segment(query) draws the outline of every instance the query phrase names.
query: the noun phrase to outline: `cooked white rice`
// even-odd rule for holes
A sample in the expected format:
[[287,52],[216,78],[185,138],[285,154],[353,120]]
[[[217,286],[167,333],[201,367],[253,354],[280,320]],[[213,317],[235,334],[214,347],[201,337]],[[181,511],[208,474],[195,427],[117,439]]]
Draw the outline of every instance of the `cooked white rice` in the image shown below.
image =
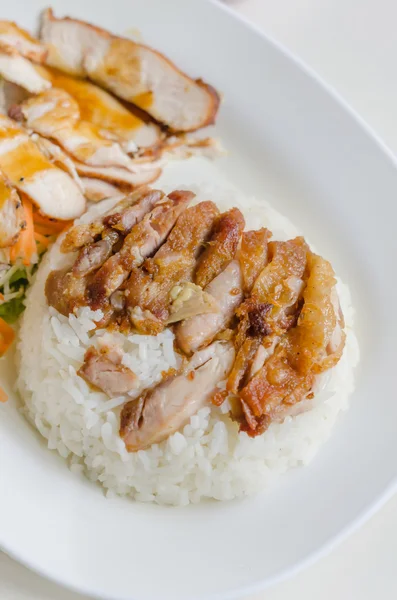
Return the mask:
[[[352,329],[353,315],[348,287],[339,281],[338,289],[347,327],[347,341],[343,357],[335,368],[322,376],[317,383],[318,391],[309,411],[273,424],[264,435],[251,440],[246,434],[238,434],[238,426],[225,414],[228,406],[202,408],[179,433],[145,451],[129,454],[118,434],[120,406],[130,398],[122,397],[110,400],[105,394],[92,390],[77,374],[87,347],[105,342],[117,344],[123,350],[123,362],[139,376],[143,388],[161,379],[161,372],[177,365],[178,358],[173,349],[173,334],[168,330],[155,337],[133,335],[126,337],[119,334],[94,330],[93,320],[99,316],[86,308],[80,310],[78,316],[64,317],[46,305],[44,290],[45,280],[50,270],[64,265],[71,257],[60,254],[55,246],[47,256],[39,270],[35,284],[31,288],[19,336],[19,372],[18,387],[24,402],[26,414],[47,441],[48,448],[58,451],[69,463],[72,471],[83,472],[92,480],[102,483],[108,494],[128,495],[140,501],[163,504],[182,505],[208,498],[227,500],[256,492],[269,484],[274,478],[291,468],[309,463],[321,445],[328,437],[340,411],[348,408],[348,398],[354,388],[353,369],[358,360],[358,346]],[[296,235],[297,231],[287,220],[266,204],[242,198],[235,192],[216,185],[202,186],[196,201],[213,198],[221,209],[240,205],[246,216],[247,228],[270,227],[276,239],[287,239]],[[109,207],[107,202],[90,210],[90,216]],[[198,191],[195,186],[180,186]]]

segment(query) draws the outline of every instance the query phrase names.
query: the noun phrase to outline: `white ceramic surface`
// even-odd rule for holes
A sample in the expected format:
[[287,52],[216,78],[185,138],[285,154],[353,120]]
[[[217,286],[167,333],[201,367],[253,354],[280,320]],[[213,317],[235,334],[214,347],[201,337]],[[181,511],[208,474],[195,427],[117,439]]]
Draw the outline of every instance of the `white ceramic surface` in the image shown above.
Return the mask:
[[[396,412],[392,383],[392,339],[397,325],[380,306],[395,293],[395,283],[385,277],[394,270],[392,259],[396,254],[393,220],[397,173],[390,157],[328,92],[270,43],[216,7],[205,3],[181,0],[166,4],[149,0],[144,3],[113,1],[111,8],[90,2],[67,2],[67,11],[120,31],[139,26],[145,38],[175,57],[184,67],[207,78],[224,91],[226,98],[218,130],[233,153],[219,168],[250,192],[270,196],[281,211],[287,213],[333,261],[340,274],[351,283],[356,303],[362,358],[358,387],[350,410],[338,424],[334,435],[310,468],[292,473],[273,492],[245,502],[170,510],[105,500],[98,489],[70,474],[58,458],[50,454],[9,404],[0,410],[0,544],[16,557],[48,576],[81,590],[110,598],[153,599],[227,598],[259,589],[311,560],[369,514],[393,489],[397,470],[394,458],[397,442],[394,436]],[[32,26],[39,2],[23,2],[3,8],[3,15]],[[55,2],[61,11],[65,2]],[[195,26],[182,27],[187,20]]]

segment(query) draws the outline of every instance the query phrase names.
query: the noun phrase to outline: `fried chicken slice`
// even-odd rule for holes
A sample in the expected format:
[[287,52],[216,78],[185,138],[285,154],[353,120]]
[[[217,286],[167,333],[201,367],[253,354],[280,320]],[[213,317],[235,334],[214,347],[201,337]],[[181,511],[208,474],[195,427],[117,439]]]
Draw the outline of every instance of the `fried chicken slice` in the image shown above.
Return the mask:
[[[163,329],[169,317],[169,309],[171,301],[170,292],[177,285],[192,279],[197,257],[210,234],[214,221],[218,214],[218,210],[213,202],[207,201],[193,206],[182,213],[164,245],[158,251],[154,257],[145,262],[144,267],[147,274],[137,302],[136,294],[132,293],[127,296],[127,305],[130,319],[134,326],[141,332],[153,331],[154,323],[157,322],[159,330]],[[133,272],[127,285],[127,290],[137,286],[136,281],[142,277]]]
[[204,289],[227,265],[235,256],[240,238],[245,225],[245,220],[240,210],[236,208],[232,209],[220,215],[214,226],[213,233],[206,249],[200,257],[195,276],[195,283]]

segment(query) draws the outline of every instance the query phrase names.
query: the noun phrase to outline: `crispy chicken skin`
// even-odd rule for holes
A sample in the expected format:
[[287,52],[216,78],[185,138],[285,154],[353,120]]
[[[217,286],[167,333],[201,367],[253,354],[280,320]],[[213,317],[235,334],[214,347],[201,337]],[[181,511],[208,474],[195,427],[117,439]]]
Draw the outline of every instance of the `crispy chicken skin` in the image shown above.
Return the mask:
[[147,112],[155,119],[175,131],[192,131],[213,123],[219,106],[219,96],[213,88],[200,80],[194,80],[183,73],[170,61],[157,51],[128,39],[115,36],[104,30],[84,22],[66,17],[62,19],[54,17],[51,9],[47,9],[43,15],[41,30],[41,40],[46,43],[49,51],[47,61],[49,65],[80,77],[87,77],[121,98],[136,105]]
[[245,225],[245,220],[240,210],[236,208],[232,209],[220,215],[214,227],[213,233],[206,249],[200,258],[195,275],[195,283],[204,289],[227,265],[235,256],[240,238]]
[[0,172],[0,248],[5,248],[11,246],[16,243],[20,232],[26,225],[22,203],[16,190],[15,191]]
[[244,292],[247,294],[251,292],[254,283],[262,270],[266,266],[268,259],[268,241],[271,236],[271,232],[267,228],[262,228],[258,230],[242,232],[241,245],[239,252],[239,259],[242,271]]
[[140,397],[127,403],[122,409],[120,424],[120,433],[129,451],[135,451],[146,448],[165,439],[183,427],[196,412],[210,401],[217,384],[227,376],[233,362],[234,356],[233,344],[216,342],[210,346],[196,353],[182,371],[168,377],[153,389],[146,392]]

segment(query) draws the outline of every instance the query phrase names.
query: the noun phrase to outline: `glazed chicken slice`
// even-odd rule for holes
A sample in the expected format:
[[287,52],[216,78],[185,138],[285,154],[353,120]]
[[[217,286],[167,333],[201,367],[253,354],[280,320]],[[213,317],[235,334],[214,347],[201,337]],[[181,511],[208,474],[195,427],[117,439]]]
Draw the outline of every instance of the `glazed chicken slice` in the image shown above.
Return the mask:
[[163,381],[153,389],[146,392],[139,398],[128,402],[122,409],[120,423],[120,435],[124,439],[127,449],[132,452],[144,449],[167,438],[188,423],[191,416],[197,413],[199,409],[208,404],[218,383],[226,377],[231,367],[234,357],[234,350],[232,344],[228,343],[215,342],[210,346],[196,353],[182,372],[172,375]]
[[240,238],[245,225],[244,217],[239,209],[234,208],[220,215],[215,225],[213,233],[206,249],[200,257],[195,276],[195,283],[201,287],[204,288],[220,273],[235,256]]
[[80,176],[89,177],[102,180],[118,186],[128,186],[132,188],[136,188],[153,182],[160,176],[162,171],[158,163],[138,164],[134,164],[133,170],[119,167],[94,167],[75,161],[75,166],[77,171]]
[[213,88],[200,80],[194,80],[183,73],[170,61],[157,51],[128,39],[115,36],[104,30],[84,22],[69,18],[57,19],[49,8],[44,12],[41,30],[41,40],[48,46],[49,52],[47,60],[48,64],[80,77],[87,77],[121,98],[143,109],[155,119],[175,131],[192,131],[213,123],[219,106],[219,96]]
[[47,51],[46,47],[33,37],[26,31],[18,26],[15,22],[3,20],[0,20],[0,44],[16,51],[22,56],[37,63],[43,63],[45,60],[47,55]]
[[53,87],[63,90],[71,96],[78,105],[81,119],[90,123],[104,132],[112,139],[119,142],[127,153],[133,153],[139,148],[149,148],[160,143],[164,135],[156,124],[144,121],[129,110],[112,95],[91,82],[67,75],[58,70],[47,67],[40,67],[39,72],[52,83]]
[[138,331],[150,334],[160,331],[164,328],[168,319],[171,300],[170,293],[173,288],[182,282],[191,281],[196,263],[196,259],[209,236],[218,212],[214,202],[206,201],[193,206],[182,213],[164,245],[158,251],[154,257],[146,261],[144,267],[150,277],[146,277],[146,285],[140,282],[139,302],[135,305],[136,297],[132,288],[136,288],[136,281],[135,272],[131,274],[127,289],[131,291],[127,296],[127,308],[131,322]]
[[199,315],[189,318],[177,325],[175,333],[176,335],[176,341],[181,350],[188,355],[207,345],[214,339],[216,335],[227,327],[237,308],[243,300],[241,269],[238,260],[234,260],[204,289],[208,294],[214,298],[219,308],[217,312]]
[[68,174],[54,165],[39,149],[23,129],[6,116],[0,115],[0,168],[12,185],[16,187],[18,191],[26,194],[40,210],[44,215],[62,220],[70,220],[79,216],[85,211],[85,199],[78,187]]
[[64,90],[57,88],[52,88],[25,101],[20,106],[20,113],[23,117],[26,126],[42,136],[50,138],[55,141],[76,160],[90,166],[99,167],[120,167],[133,170],[133,163],[130,157],[124,152],[119,143],[106,138],[99,128],[88,121],[84,121],[81,117],[78,103]]
[[241,265],[244,291],[246,294],[250,293],[255,282],[260,273],[267,264],[268,258],[268,241],[272,234],[268,229],[262,228],[257,230],[243,232],[241,240],[241,246],[239,252],[239,260]]
[[50,81],[40,75],[35,66],[30,61],[19,54],[15,49],[3,44],[0,39],[0,74],[4,79],[20,86],[29,92],[33,94],[39,93],[51,87]]
[[145,214],[153,208],[156,203],[164,197],[163,191],[155,190],[149,190],[146,186],[130,194],[115,205],[103,215],[89,223],[78,224],[69,230],[62,241],[61,248],[61,252],[72,252],[80,248],[97,240],[105,229],[110,226],[117,229],[125,234],[129,233],[133,226],[142,219]]
[[344,346],[343,317],[341,313],[335,287],[336,282],[333,270],[329,262],[314,254],[308,253],[308,267],[309,275],[303,295],[303,306],[296,326],[283,336],[272,354],[265,361],[263,366],[242,390],[240,394],[245,421],[241,427],[253,436],[263,432],[274,419],[284,415],[290,407],[304,399],[312,388],[316,374],[334,366],[340,359]]
[[155,205],[152,211],[146,215],[141,222],[134,226],[124,240],[123,245],[119,252],[110,257],[97,272],[88,287],[88,296],[93,307],[101,307],[106,301],[123,283],[128,277],[134,267],[139,267],[147,257],[154,253],[159,246],[164,242],[179,216],[194,196],[192,192],[182,191],[174,191]]
[[95,347],[90,347],[87,351],[84,358],[84,363],[77,373],[91,385],[101,390],[111,398],[127,394],[139,387],[139,379],[130,369],[122,364],[120,354],[109,348],[104,348],[99,351]]
[[10,185],[0,173],[0,248],[6,248],[16,243],[20,232],[26,225],[23,207],[20,199],[16,190],[10,186]]

